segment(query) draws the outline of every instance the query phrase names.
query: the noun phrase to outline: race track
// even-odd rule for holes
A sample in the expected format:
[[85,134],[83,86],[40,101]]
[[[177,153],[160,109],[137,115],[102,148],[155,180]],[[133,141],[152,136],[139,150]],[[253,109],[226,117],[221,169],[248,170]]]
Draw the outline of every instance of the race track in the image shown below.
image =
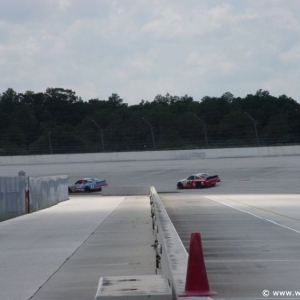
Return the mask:
[[[157,161],[113,162],[65,164],[13,166],[1,166],[1,176],[15,175],[22,169],[30,176],[42,176],[66,174],[71,182],[84,177],[96,177],[107,180],[109,185],[122,186],[132,186],[153,185],[159,193],[168,212],[184,244],[188,250],[190,232],[201,232],[207,270],[210,281],[211,289],[219,293],[218,299],[266,299],[265,295],[269,293],[268,299],[300,298],[300,286],[299,282],[300,266],[300,187],[299,183],[300,157],[264,157],[252,158]],[[222,181],[218,186],[199,190],[176,191],[176,181],[198,172],[206,172],[219,175]],[[276,297],[275,292],[291,292],[290,296]]]

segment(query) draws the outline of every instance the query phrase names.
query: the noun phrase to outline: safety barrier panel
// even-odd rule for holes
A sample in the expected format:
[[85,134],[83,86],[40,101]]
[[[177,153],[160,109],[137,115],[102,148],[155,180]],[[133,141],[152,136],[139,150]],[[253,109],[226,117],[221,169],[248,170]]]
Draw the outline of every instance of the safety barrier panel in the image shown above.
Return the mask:
[[13,218],[26,213],[25,200],[25,177],[21,176],[14,177],[0,177],[0,221],[6,220],[12,218]]
[[30,212],[34,212],[54,205],[65,200],[69,199],[68,190],[68,177],[65,175],[61,175],[59,176],[40,177],[36,178],[30,177],[28,181],[29,190],[30,198]]

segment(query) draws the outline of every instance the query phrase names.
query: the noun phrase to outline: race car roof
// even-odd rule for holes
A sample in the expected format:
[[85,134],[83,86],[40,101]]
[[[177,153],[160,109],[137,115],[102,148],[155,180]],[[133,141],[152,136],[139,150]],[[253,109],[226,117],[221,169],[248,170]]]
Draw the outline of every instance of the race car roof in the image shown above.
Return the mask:
[[199,176],[197,177],[201,176],[206,177],[212,176],[210,174],[206,173],[197,173],[192,176]]
[[102,179],[92,178],[84,178],[81,180],[94,181],[104,181]]

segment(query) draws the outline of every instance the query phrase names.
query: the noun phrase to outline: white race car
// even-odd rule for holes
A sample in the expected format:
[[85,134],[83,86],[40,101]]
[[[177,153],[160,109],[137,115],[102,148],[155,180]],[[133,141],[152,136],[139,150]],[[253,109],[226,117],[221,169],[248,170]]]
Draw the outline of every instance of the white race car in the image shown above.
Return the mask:
[[86,192],[88,193],[91,192],[101,191],[103,186],[104,187],[107,186],[106,180],[104,180],[93,178],[82,178],[84,179],[77,180],[74,184],[70,185],[69,185],[68,189],[69,193]]

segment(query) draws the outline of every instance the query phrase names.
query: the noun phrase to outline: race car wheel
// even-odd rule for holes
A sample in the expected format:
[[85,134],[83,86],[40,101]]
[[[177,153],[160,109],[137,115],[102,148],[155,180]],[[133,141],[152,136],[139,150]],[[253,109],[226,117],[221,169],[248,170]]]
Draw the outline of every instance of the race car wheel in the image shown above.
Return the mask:
[[71,188],[68,188],[68,192],[71,193],[72,193],[72,192]]
[[177,185],[178,190],[179,189],[183,189],[183,185],[180,181]]
[[90,193],[91,191],[92,190],[88,187],[85,187],[85,192]]
[[199,189],[203,188],[202,187],[201,183],[199,182],[196,183],[196,188]]

